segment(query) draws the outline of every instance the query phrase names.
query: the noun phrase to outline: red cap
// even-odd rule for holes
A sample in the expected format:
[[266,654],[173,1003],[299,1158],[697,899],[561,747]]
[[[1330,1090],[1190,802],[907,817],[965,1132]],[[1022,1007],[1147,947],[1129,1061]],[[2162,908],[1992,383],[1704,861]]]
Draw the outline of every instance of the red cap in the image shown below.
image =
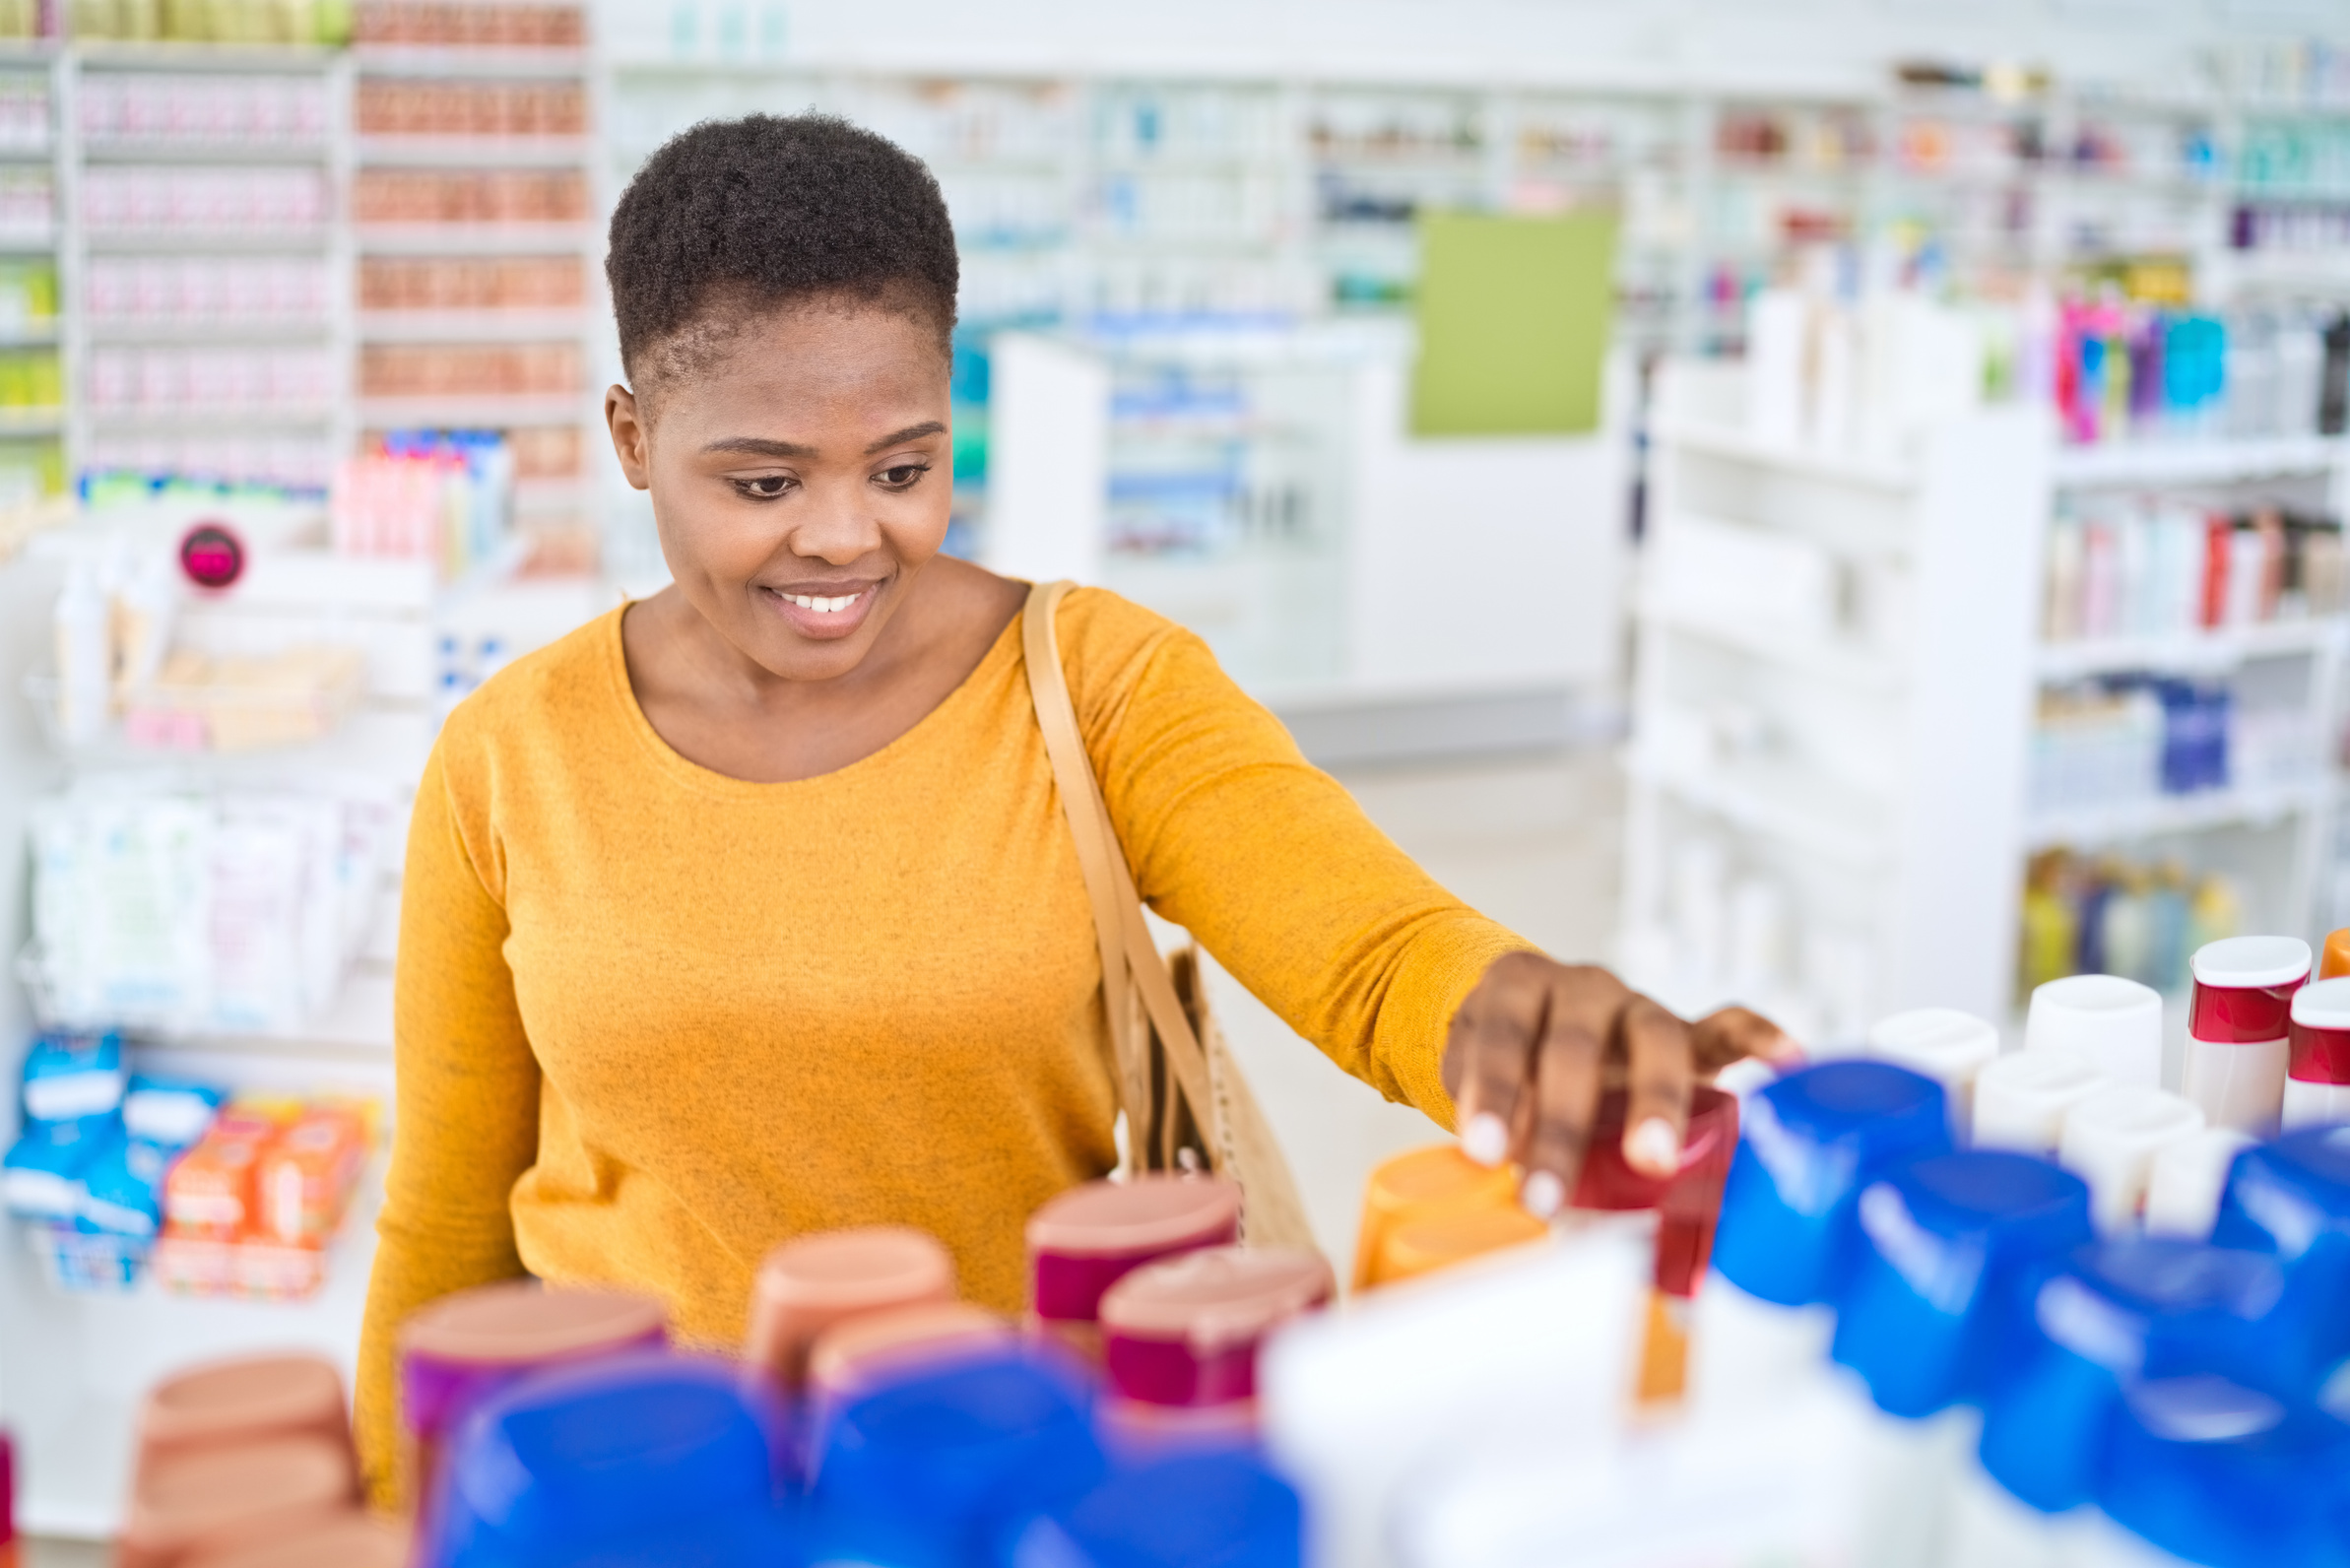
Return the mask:
[[1622,1154],[1629,1093],[1617,1089],[1603,1095],[1573,1194],[1572,1207],[1589,1210],[1618,1211],[1656,1209],[1660,1213],[1655,1282],[1659,1289],[1682,1298],[1692,1295],[1707,1267],[1724,1185],[1738,1142],[1738,1102],[1732,1094],[1704,1084],[1692,1089],[1688,1126],[1676,1174],[1665,1179],[1634,1171]]
[[2205,1042],[2225,1044],[2258,1043],[2286,1038],[2290,1031],[2292,997],[2309,979],[2311,953],[2307,944],[2293,938],[2244,937],[2212,942],[2196,951],[2190,965],[2193,980],[2188,1022],[2189,1036]]
[[2350,977],[2319,980],[2299,992],[2293,1000],[2290,1039],[2290,1078],[2300,1082],[2339,1085],[2350,1084]]

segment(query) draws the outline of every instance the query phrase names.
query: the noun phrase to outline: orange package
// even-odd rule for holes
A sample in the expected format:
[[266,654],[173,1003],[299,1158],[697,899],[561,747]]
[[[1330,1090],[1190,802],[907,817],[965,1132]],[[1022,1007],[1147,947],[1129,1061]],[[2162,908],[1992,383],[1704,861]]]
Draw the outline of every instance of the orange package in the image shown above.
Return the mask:
[[330,1237],[339,1222],[367,1153],[367,1130],[361,1112],[348,1104],[319,1104],[285,1129],[261,1154],[256,1175],[258,1209],[254,1235],[279,1243],[318,1246]]
[[256,1176],[263,1152],[279,1134],[276,1121],[232,1106],[218,1117],[194,1146],[171,1165],[164,1180],[162,1207],[166,1228],[184,1237],[233,1240],[257,1215]]

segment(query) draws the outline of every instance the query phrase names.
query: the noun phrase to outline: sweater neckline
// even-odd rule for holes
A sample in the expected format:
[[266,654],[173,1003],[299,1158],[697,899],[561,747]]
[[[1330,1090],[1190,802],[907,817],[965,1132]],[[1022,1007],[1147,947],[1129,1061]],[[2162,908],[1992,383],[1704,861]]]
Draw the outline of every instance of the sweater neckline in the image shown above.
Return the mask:
[[691,789],[736,800],[767,800],[855,780],[865,773],[881,770],[928,741],[930,733],[943,728],[952,716],[979,699],[977,693],[1019,654],[1022,619],[1014,615],[978,662],[932,709],[883,747],[836,769],[797,780],[755,781],[721,773],[685,757],[664,739],[645,716],[627,676],[621,625],[632,599],[608,614],[600,641],[610,692],[617,701],[622,725],[665,772]]

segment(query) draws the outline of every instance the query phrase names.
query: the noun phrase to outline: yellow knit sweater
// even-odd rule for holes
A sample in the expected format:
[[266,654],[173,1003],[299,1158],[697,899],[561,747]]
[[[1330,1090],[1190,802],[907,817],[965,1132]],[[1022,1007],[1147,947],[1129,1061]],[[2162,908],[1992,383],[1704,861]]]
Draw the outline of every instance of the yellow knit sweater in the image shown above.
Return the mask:
[[[684,1339],[730,1346],[742,1338],[751,1274],[763,1252],[799,1232],[885,1221],[919,1225],[949,1244],[969,1297],[1010,1312],[1023,1304],[1022,1220],[1045,1198],[1110,1168],[1114,1110],[1090,910],[1027,690],[1016,618],[964,682],[903,737],[850,766],[803,782],[747,783],[695,766],[663,743],[633,700],[616,612],[511,667],[457,708],[419,789],[408,852],[397,975],[397,1122],[361,1354],[358,1418],[375,1494],[388,1497],[397,1325],[433,1297],[504,1276],[621,1282],[662,1295]],[[1438,1064],[1450,1017],[1493,958],[1529,945],[1446,894],[1409,861],[1180,627],[1103,591],[1076,591],[1059,611],[1062,655],[1088,751],[1143,896],[1345,1071],[1450,1124]]]

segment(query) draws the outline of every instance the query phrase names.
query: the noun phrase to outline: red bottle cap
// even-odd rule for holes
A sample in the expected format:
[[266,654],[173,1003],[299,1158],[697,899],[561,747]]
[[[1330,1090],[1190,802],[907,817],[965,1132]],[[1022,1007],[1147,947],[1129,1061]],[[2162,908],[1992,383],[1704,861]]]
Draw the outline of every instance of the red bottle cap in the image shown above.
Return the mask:
[[2319,980],[2295,994],[2291,1007],[2290,1059],[2289,1077],[2298,1081],[2335,1085],[2350,1084],[2350,977]]
[[929,1234],[908,1226],[872,1226],[802,1235],[771,1250],[761,1264],[752,1288],[748,1358],[771,1372],[790,1388],[805,1380],[809,1353],[818,1336],[834,1325],[866,1313],[929,1302],[952,1301],[956,1287],[953,1261],[944,1245]]
[[2285,1039],[2289,1033],[2292,995],[2309,979],[2311,954],[2308,945],[2298,939],[2275,937],[2241,937],[2211,943],[2196,951],[2189,966],[2193,977],[2188,1026],[2190,1037],[2211,1043],[2248,1044]]
[[520,1280],[478,1287],[436,1300],[411,1318],[400,1336],[402,1415],[412,1433],[436,1439],[479,1398],[539,1367],[658,1344],[666,1340],[664,1306],[652,1297],[616,1290],[542,1286],[538,1281]]
[[1237,1241],[1241,1195],[1238,1185],[1218,1177],[1151,1174],[1121,1183],[1097,1180],[1057,1196],[1033,1212],[1024,1231],[1031,1262],[1032,1305],[1037,1317],[1046,1321],[1094,1322],[1103,1293],[1129,1272],[1158,1258]]
[[1576,1209],[1605,1211],[1656,1209],[1660,1214],[1655,1278],[1657,1288],[1674,1296],[1691,1297],[1708,1265],[1723,1190],[1738,1143],[1738,1104],[1735,1095],[1704,1084],[1692,1089],[1689,1119],[1676,1174],[1662,1179],[1632,1169],[1622,1154],[1629,1096],[1624,1089],[1604,1093],[1570,1204]]
[[1185,1406],[1230,1404],[1254,1399],[1257,1351],[1264,1339],[1281,1323],[1329,1303],[1336,1284],[1328,1263],[1316,1253],[1282,1248],[1251,1249],[1227,1246],[1196,1251],[1134,1270],[1108,1290],[1099,1303],[1107,1374],[1125,1397],[1153,1405]]

